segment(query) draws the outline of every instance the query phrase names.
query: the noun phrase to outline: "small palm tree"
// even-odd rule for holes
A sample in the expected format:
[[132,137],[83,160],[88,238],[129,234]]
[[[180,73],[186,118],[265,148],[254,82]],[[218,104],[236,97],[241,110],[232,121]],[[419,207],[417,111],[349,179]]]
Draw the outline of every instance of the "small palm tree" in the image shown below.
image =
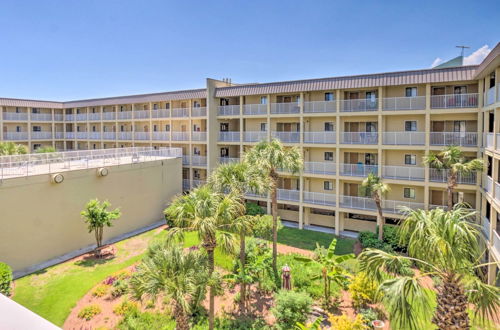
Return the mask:
[[23,145],[12,143],[14,142],[0,142],[0,156],[26,154],[27,152],[27,147]]
[[[421,281],[424,276],[432,276],[438,278],[436,308],[432,321],[439,329],[470,329],[468,307],[474,308],[479,319],[496,318],[500,310],[500,288],[487,285],[476,276],[475,270],[484,266],[478,263],[481,255],[478,243],[479,231],[470,220],[476,213],[465,208],[458,207],[450,211],[435,209],[429,211],[405,209],[406,216],[399,230],[401,243],[408,246],[408,257],[390,254],[379,250],[368,249],[359,254],[360,269],[380,283],[379,289],[383,294],[390,315],[391,323],[396,328],[423,329],[422,319],[418,315],[430,310],[429,302],[431,297]],[[402,276],[394,271],[401,269],[408,260],[419,266],[422,271],[411,276]]]
[[382,199],[383,195],[387,193],[390,189],[388,185],[382,182],[382,179],[373,173],[369,173],[367,177],[362,181],[361,188],[361,193],[365,196],[370,195],[374,201],[376,205],[378,213],[377,221],[378,233],[378,239],[383,241],[383,232],[384,220],[382,206]]
[[[218,247],[224,252],[233,253],[235,249],[235,240],[233,234],[228,231],[238,231],[234,229],[240,224],[235,220],[241,213],[244,206],[240,203],[239,196],[231,193],[227,194],[222,194],[215,191],[207,184],[191,191],[190,194],[177,197],[165,211],[165,213],[174,225],[167,237],[169,240],[178,239],[183,240],[185,232],[196,231],[201,242],[201,245],[208,255],[208,275],[213,276],[215,267],[214,256],[215,249]],[[215,285],[211,283],[209,293],[209,328],[213,330],[214,324],[214,307]]]
[[273,139],[269,142],[265,141],[260,142],[247,153],[245,155],[245,162],[255,170],[260,171],[261,175],[269,179],[267,189],[271,194],[272,211],[273,221],[273,270],[276,277],[278,273],[277,268],[277,237],[278,217],[277,200],[278,178],[279,180],[278,171],[282,170],[290,172],[293,174],[299,172],[303,167],[303,158],[298,148],[285,148],[281,142],[277,139]]
[[447,206],[450,211],[453,207],[453,191],[457,184],[458,174],[468,174],[474,172],[478,172],[482,171],[484,167],[484,163],[482,159],[477,159],[467,160],[464,154],[458,146],[448,146],[438,153],[431,153],[424,157],[424,164],[436,169],[446,171],[447,175]]
[[137,298],[141,299],[146,296],[154,300],[158,294],[163,294],[174,301],[174,314],[176,322],[176,329],[181,330],[189,329],[189,315],[192,311],[192,304],[200,287],[204,286],[207,280],[206,272],[202,270],[206,268],[206,257],[198,251],[184,251],[180,245],[168,246],[170,247],[158,246],[151,250],[148,257],[142,261],[131,280],[131,288]]
[[108,201],[101,202],[97,199],[93,199],[88,202],[81,214],[88,226],[88,233],[94,232],[95,237],[96,241],[96,253],[99,257],[100,253],[100,249],[102,244],[104,226],[111,227],[114,220],[118,219],[121,215],[119,208],[108,212],[107,208],[111,205]]

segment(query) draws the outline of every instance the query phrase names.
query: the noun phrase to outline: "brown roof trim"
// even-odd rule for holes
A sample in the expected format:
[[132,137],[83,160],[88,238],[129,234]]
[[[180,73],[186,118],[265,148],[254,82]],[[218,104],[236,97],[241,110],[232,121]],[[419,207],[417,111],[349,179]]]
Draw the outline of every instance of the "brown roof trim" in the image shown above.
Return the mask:
[[476,79],[481,76],[484,72],[483,72],[499,55],[500,57],[500,41],[490,52],[486,57],[479,65],[476,71],[474,78],[476,78]]
[[0,98],[0,106],[15,107],[22,107],[45,108],[52,108],[63,109],[63,103],[54,101],[34,100],[24,99],[4,98]]

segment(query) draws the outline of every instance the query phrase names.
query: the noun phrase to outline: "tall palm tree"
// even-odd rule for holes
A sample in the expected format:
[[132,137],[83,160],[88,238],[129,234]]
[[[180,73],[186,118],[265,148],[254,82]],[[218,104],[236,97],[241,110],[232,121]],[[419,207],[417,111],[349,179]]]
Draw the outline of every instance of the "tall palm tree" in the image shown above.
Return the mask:
[[182,246],[176,245],[166,247],[157,245],[150,253],[149,256],[142,261],[131,280],[131,287],[137,298],[141,299],[145,296],[155,299],[158,294],[163,294],[174,301],[174,314],[176,322],[176,329],[181,330],[189,329],[189,315],[192,311],[192,304],[200,287],[205,285],[207,278],[206,274],[203,270],[206,266],[206,257],[198,251],[184,251]]
[[[267,185],[266,178],[261,175],[245,162],[223,164],[219,166],[213,171],[208,180],[208,184],[216,191],[221,193],[225,193],[229,192],[235,194],[239,199],[240,203],[244,205],[245,197],[246,192],[262,193]],[[239,259],[240,257],[240,272],[245,275],[246,253],[246,235],[251,234],[252,225],[257,217],[245,216],[245,208],[241,208],[242,212],[237,219],[237,227],[240,243]],[[245,314],[246,304],[246,283],[242,280],[240,283],[240,299],[239,304],[241,314]]]
[[[235,249],[235,242],[234,235],[227,231],[235,231],[234,228],[237,224],[235,220],[242,212],[243,205],[241,204],[237,195],[231,193],[227,194],[222,194],[215,191],[207,184],[191,191],[190,194],[177,197],[165,211],[165,213],[175,226],[169,231],[168,240],[177,239],[183,240],[185,232],[192,231],[196,231],[201,243],[201,245],[208,255],[208,276],[214,275],[214,251],[218,247],[225,252],[233,252]],[[215,288],[212,280],[209,290],[209,328],[213,330],[214,324],[214,304]]]
[[303,159],[300,151],[296,147],[290,148],[285,148],[281,142],[274,138],[270,142],[262,141],[245,154],[245,162],[254,169],[260,171],[263,176],[269,178],[267,190],[271,193],[272,212],[273,220],[273,272],[278,275],[277,266],[277,236],[278,216],[277,201],[278,171],[281,170],[290,172],[293,174],[299,172],[303,166]]
[[367,177],[362,181],[361,188],[361,193],[366,196],[369,194],[374,201],[376,205],[378,213],[377,221],[378,231],[378,239],[381,240],[383,239],[383,232],[384,220],[382,208],[382,199],[383,195],[387,193],[390,189],[388,185],[382,182],[382,179],[373,173],[369,173]]
[[[470,221],[476,212],[459,207],[448,211],[434,209],[429,211],[405,209],[406,217],[399,230],[401,243],[408,245],[408,257],[389,254],[380,250],[368,249],[359,255],[360,269],[381,283],[379,289],[383,294],[393,325],[398,328],[423,329],[423,324],[418,315],[430,309],[429,304],[431,297],[422,284],[422,276],[436,276],[440,282],[437,286],[437,304],[432,321],[439,329],[470,329],[468,308],[472,307],[480,319],[493,318],[498,317],[500,309],[500,289],[483,283],[476,275],[475,270],[483,266],[478,263],[481,253],[477,239],[479,232],[476,225]],[[390,271],[400,269],[408,259],[421,268],[421,272],[411,276],[401,276]]]
[[14,142],[0,142],[0,156],[26,154],[27,152],[27,147],[23,145],[12,143]]
[[453,191],[457,184],[458,174],[468,174],[474,172],[479,172],[483,170],[484,164],[483,159],[476,159],[468,160],[460,148],[456,146],[448,146],[438,153],[430,153],[429,155],[425,156],[423,160],[426,165],[433,168],[446,171],[447,175],[447,206],[450,211],[453,207]]

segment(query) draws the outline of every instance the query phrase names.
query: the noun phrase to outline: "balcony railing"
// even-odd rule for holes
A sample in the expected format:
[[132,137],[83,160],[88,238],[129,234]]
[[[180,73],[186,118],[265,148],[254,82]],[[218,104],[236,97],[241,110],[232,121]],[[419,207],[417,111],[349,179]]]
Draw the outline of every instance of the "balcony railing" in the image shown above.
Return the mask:
[[493,192],[493,179],[489,176],[485,174],[483,178],[483,189],[490,194],[494,193]]
[[383,166],[382,169],[383,177],[389,179],[403,180],[418,181],[423,181],[425,177],[425,170],[423,167],[403,166]]
[[340,164],[340,175],[347,176],[355,176],[364,177],[368,176],[369,173],[377,174],[378,172],[378,165],[374,165],[354,164],[349,164],[343,163],[345,164]]
[[151,115],[152,118],[169,118],[170,116],[170,110],[168,109],[155,109],[157,110],[152,110]]
[[7,112],[4,112],[3,115],[3,120],[7,120],[22,121],[27,121],[28,119],[28,114],[26,113]]
[[67,132],[65,133],[66,139],[74,139],[75,137],[75,132]]
[[335,144],[336,142],[336,132],[334,131],[324,131],[322,132],[304,132],[304,143],[309,143],[328,144]]
[[189,190],[190,188],[190,180],[188,179],[183,179],[183,190]]
[[383,132],[383,144],[386,145],[425,145],[425,132],[409,132],[405,131],[403,132]]
[[207,132],[201,131],[193,131],[192,134],[192,141],[206,141],[207,139]]
[[221,116],[238,116],[240,113],[240,105],[227,105],[223,106],[219,106],[218,109],[218,115]]
[[64,119],[64,118],[63,114],[54,114],[54,120],[57,121],[63,121]]
[[191,165],[196,166],[206,166],[207,164],[207,158],[206,156],[202,156],[194,155],[192,156],[191,157]]
[[93,140],[100,140],[101,136],[100,132],[88,132],[88,139]]
[[500,183],[496,182],[494,183],[495,191],[495,199],[498,201],[500,201]]
[[75,120],[78,121],[87,121],[87,113],[77,113],[75,116]]
[[76,139],[88,139],[88,135],[87,132],[75,132],[75,135]]
[[304,102],[304,112],[307,113],[331,113],[336,112],[336,101],[311,101],[309,102]]
[[240,132],[238,131],[226,131],[222,132],[219,132],[218,141],[225,142],[239,142],[240,140]]
[[66,121],[74,121],[75,119],[75,115],[73,114],[66,114],[65,119],[66,117]]
[[304,173],[317,174],[321,174],[334,175],[336,172],[336,165],[334,162],[330,162],[324,161],[326,162],[304,162]]
[[[103,120],[115,120],[116,116],[115,112],[103,112]],[[66,116],[66,119],[68,119],[67,117],[69,116]]]
[[488,89],[488,90],[485,94],[485,105],[489,105],[495,103],[495,87],[492,87]]
[[64,132],[58,131],[56,131],[55,134],[55,139],[64,139]]
[[243,107],[243,111],[244,115],[263,115],[267,114],[267,105],[265,104],[245,104]]
[[448,146],[448,145],[473,147],[477,146],[477,133],[467,132],[430,132],[430,145],[439,146]]
[[494,249],[497,256],[500,256],[500,237],[499,233],[495,230],[493,230],[492,240],[491,241],[493,249]]
[[259,142],[263,140],[267,140],[267,132],[265,131],[247,131],[245,132],[244,133],[244,141],[247,142]]
[[186,155],[183,155],[182,158],[182,164],[185,165],[190,165],[190,156]]
[[52,139],[52,133],[50,132],[46,132],[41,131],[37,132],[31,132],[31,138],[34,139]]
[[474,108],[478,106],[478,93],[472,93],[468,94],[459,94],[437,95],[431,95],[431,108],[436,109],[461,108]]
[[170,133],[172,133],[172,140],[175,141],[188,141],[189,139],[189,133],[187,132],[181,132],[175,131]]
[[221,164],[232,163],[238,163],[240,160],[240,158],[224,157],[220,157],[219,159],[219,163]]
[[489,148],[493,148],[494,146],[494,140],[495,136],[494,133],[484,133],[483,137],[484,145],[485,147]]
[[172,109],[171,116],[174,117],[189,117],[189,109],[187,108],[174,108],[176,109]]
[[300,199],[300,191],[298,190],[278,189],[277,190],[277,199],[283,201],[293,201],[298,202]]
[[132,140],[132,132],[117,132],[117,139],[120,140]]
[[101,113],[89,113],[88,115],[88,119],[91,121],[100,121],[101,119]]
[[485,216],[481,216],[481,230],[487,239],[488,241],[490,238],[490,222]]
[[411,110],[424,110],[426,106],[426,96],[418,96],[416,97],[401,97],[383,98],[383,110],[386,111]]
[[[353,209],[370,210],[376,210],[377,208],[375,202],[371,198],[351,196],[340,196],[340,207],[345,208]],[[401,207],[407,207],[411,209],[424,209],[424,205],[425,204],[421,203],[402,201],[386,200],[382,200],[381,205],[384,213],[397,214],[401,214]]]
[[194,179],[193,178],[192,184],[192,188],[196,188],[205,184],[206,184],[206,180]]
[[497,149],[500,149],[500,134],[498,133],[497,132],[495,139],[496,137],[496,143]]
[[271,114],[295,114],[300,113],[300,106],[297,102],[294,102],[290,103],[272,103],[271,106]]
[[336,196],[337,195],[333,194],[314,192],[304,191],[303,198],[303,202],[306,203],[318,205],[331,206],[335,206],[336,204]]
[[150,117],[150,115],[149,110],[136,110],[132,113],[134,113],[134,119],[146,119]]
[[31,120],[34,121],[52,121],[52,114],[50,113],[31,113]]
[[378,109],[378,100],[376,99],[352,99],[348,100],[343,100],[341,104],[341,112],[356,112],[373,111],[377,111]]
[[114,132],[103,132],[103,139],[106,140],[115,140],[116,138],[116,133]]
[[272,137],[281,140],[282,142],[289,143],[299,143],[300,141],[300,132],[289,132],[273,131],[272,133]]
[[152,139],[156,141],[169,141],[170,139],[170,133],[166,131],[157,132],[159,131],[155,132],[152,132]]
[[134,134],[135,136],[135,140],[149,140],[149,132],[135,132]]
[[207,114],[207,108],[205,107],[193,107],[192,110],[192,117],[205,117]]
[[376,132],[342,132],[341,135],[342,140],[341,143],[348,144],[378,144],[378,133]]
[[119,120],[123,120],[132,119],[132,111],[122,111],[117,113],[117,119]]
[[[434,168],[429,168],[429,181],[436,182],[447,182],[447,181],[449,170],[441,170]],[[477,179],[477,175],[475,171],[470,173],[465,174],[460,172],[457,176],[457,183],[462,184],[472,184],[472,185],[476,184]]]

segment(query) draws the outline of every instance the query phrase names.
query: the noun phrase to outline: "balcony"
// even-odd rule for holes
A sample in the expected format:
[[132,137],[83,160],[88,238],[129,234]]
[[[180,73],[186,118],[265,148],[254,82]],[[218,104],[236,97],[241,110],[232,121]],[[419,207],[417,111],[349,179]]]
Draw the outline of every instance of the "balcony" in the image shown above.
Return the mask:
[[259,142],[263,140],[267,140],[267,132],[265,131],[247,131],[245,132],[244,133],[244,141],[247,142]]
[[378,133],[376,132],[342,132],[341,135],[342,140],[341,143],[346,144],[378,144]]
[[285,143],[299,143],[300,141],[300,132],[289,132],[273,131],[272,133],[272,137],[280,140],[281,141]]
[[344,164],[340,164],[340,175],[347,176],[366,177],[369,173],[378,174],[378,165],[351,164],[345,163]]
[[151,115],[152,118],[169,118],[170,116],[170,110],[168,109],[154,109],[156,110],[152,110]]
[[271,106],[271,114],[296,114],[300,113],[300,105],[296,102],[292,102],[288,103],[272,103]]
[[205,117],[207,114],[207,108],[205,107],[193,107],[192,110],[192,117]]
[[[347,196],[342,195],[340,199],[340,207],[345,208],[351,209],[370,210],[374,211],[378,209],[377,208],[375,202],[370,198],[365,197]],[[409,202],[403,201],[386,200],[382,200],[382,208],[384,213],[397,214],[401,214],[401,207],[407,207],[411,209],[424,209],[424,203]]]
[[496,182],[494,183],[495,195],[495,200],[498,202],[500,202],[500,183]]
[[192,134],[192,141],[206,141],[207,139],[207,132],[199,131],[193,131]]
[[304,132],[304,143],[331,144],[335,144],[336,142],[336,132],[334,131],[325,131],[321,132]]
[[52,114],[50,113],[31,113],[31,120],[34,121],[52,121]]
[[[115,120],[116,116],[115,112],[103,112],[102,117],[103,120]],[[67,119],[67,116],[66,117]]]
[[91,140],[99,140],[101,139],[101,135],[100,132],[88,132],[88,139]]
[[17,140],[28,140],[28,132],[4,132],[4,140],[10,140],[8,141]]
[[419,181],[424,181],[425,175],[425,170],[423,167],[403,166],[382,166],[382,174],[383,178],[390,179],[400,180]]
[[383,110],[386,111],[415,110],[424,110],[426,106],[426,96],[419,96],[417,97],[403,97],[383,98]]
[[488,241],[490,238],[490,223],[489,219],[484,216],[481,216],[481,230],[487,239]]
[[192,187],[193,189],[203,185],[206,184],[206,180],[194,179],[193,179],[192,183]]
[[117,139],[120,140],[132,140],[132,134],[133,136],[132,132],[118,132],[117,135]]
[[78,121],[87,121],[87,113],[77,113],[75,116],[75,120]]
[[277,199],[281,201],[291,201],[298,202],[300,199],[300,191],[298,190],[278,189],[277,190]]
[[63,121],[64,119],[64,118],[63,114],[54,114],[54,120],[57,121]]
[[28,114],[26,113],[7,112],[6,112],[4,112],[3,115],[3,120],[22,121],[27,121],[28,119]]
[[223,142],[239,142],[240,140],[240,132],[238,131],[225,131],[223,132],[219,132],[218,141]]
[[492,239],[491,241],[493,249],[494,249],[497,256],[500,256],[500,236],[498,232],[494,230],[493,233]]
[[186,155],[183,155],[182,158],[182,164],[185,165],[190,165],[190,156]]
[[75,137],[75,133],[73,132],[67,132],[65,133],[66,139],[74,139]]
[[31,132],[31,139],[43,140],[48,139],[52,139],[52,133],[50,132],[36,131],[38,132]]
[[221,164],[234,163],[238,163],[240,160],[240,158],[223,157],[220,157],[219,159],[219,163]]
[[336,112],[336,101],[312,101],[308,102],[304,102],[304,113],[332,113]]
[[486,148],[490,148],[493,149],[494,147],[494,141],[495,137],[494,133],[484,133],[483,137],[484,145]]
[[156,141],[169,141],[170,139],[170,133],[165,131],[161,131],[163,132],[152,132],[152,139]]
[[122,111],[117,113],[117,119],[120,120],[125,120],[132,119],[133,116],[132,111]]
[[149,132],[135,132],[134,135],[135,140],[149,140]]
[[376,98],[374,99],[359,99],[343,100],[341,104],[341,112],[356,112],[377,111],[378,109],[378,99]]
[[88,115],[88,119],[91,121],[100,121],[101,119],[101,113],[89,113]]
[[175,131],[170,133],[172,133],[172,140],[175,141],[189,141],[189,133],[187,132],[177,132]]
[[64,139],[64,132],[60,131],[56,131],[55,134],[55,139]]
[[483,177],[483,180],[482,185],[483,189],[491,195],[493,192],[493,179],[489,176],[485,174]]
[[266,115],[267,113],[267,104],[245,104],[243,107],[243,114],[246,115]]
[[[441,170],[434,168],[429,168],[429,181],[434,182],[447,182],[449,170]],[[465,174],[459,173],[457,177],[457,183],[462,184],[466,184],[475,185],[477,180],[477,176],[476,172],[473,172]]]
[[425,145],[425,132],[417,132],[405,131],[403,132],[383,132],[383,144],[386,145]]
[[437,95],[431,95],[431,109],[444,109],[467,108],[476,108],[478,105],[478,93],[472,93],[470,94],[459,94]]
[[188,179],[183,179],[183,190],[189,190],[190,188],[190,180]]
[[85,141],[88,137],[88,136],[87,132],[77,132],[79,131],[75,132],[75,138],[78,139],[85,139]]
[[336,171],[336,164],[333,162],[328,162],[324,161],[326,162],[304,162],[304,173],[314,174],[318,174],[335,175]]
[[484,99],[485,105],[490,105],[494,103],[495,103],[495,87],[492,87],[488,89],[489,90],[485,92]]
[[196,166],[206,166],[207,164],[207,158],[206,156],[202,156],[194,155],[192,156],[191,157],[191,165]]
[[240,105],[227,105],[223,106],[219,106],[218,109],[218,115],[221,116],[238,116],[240,113]]
[[137,110],[133,112],[134,116],[134,119],[148,119],[150,116],[149,110]]
[[108,140],[115,140],[116,138],[116,133],[114,132],[103,132],[103,139]]
[[66,117],[66,121],[74,121],[75,119],[75,115],[73,114],[66,114],[65,119]]
[[477,147],[477,133],[467,132],[430,132],[430,145],[435,146],[447,146],[452,145],[456,146]]
[[172,109],[171,117],[189,117],[189,109],[187,108],[174,108],[176,109]]
[[336,196],[337,195],[333,194],[314,192],[304,191],[303,198],[303,202],[306,203],[318,205],[331,206],[335,206],[336,204]]

